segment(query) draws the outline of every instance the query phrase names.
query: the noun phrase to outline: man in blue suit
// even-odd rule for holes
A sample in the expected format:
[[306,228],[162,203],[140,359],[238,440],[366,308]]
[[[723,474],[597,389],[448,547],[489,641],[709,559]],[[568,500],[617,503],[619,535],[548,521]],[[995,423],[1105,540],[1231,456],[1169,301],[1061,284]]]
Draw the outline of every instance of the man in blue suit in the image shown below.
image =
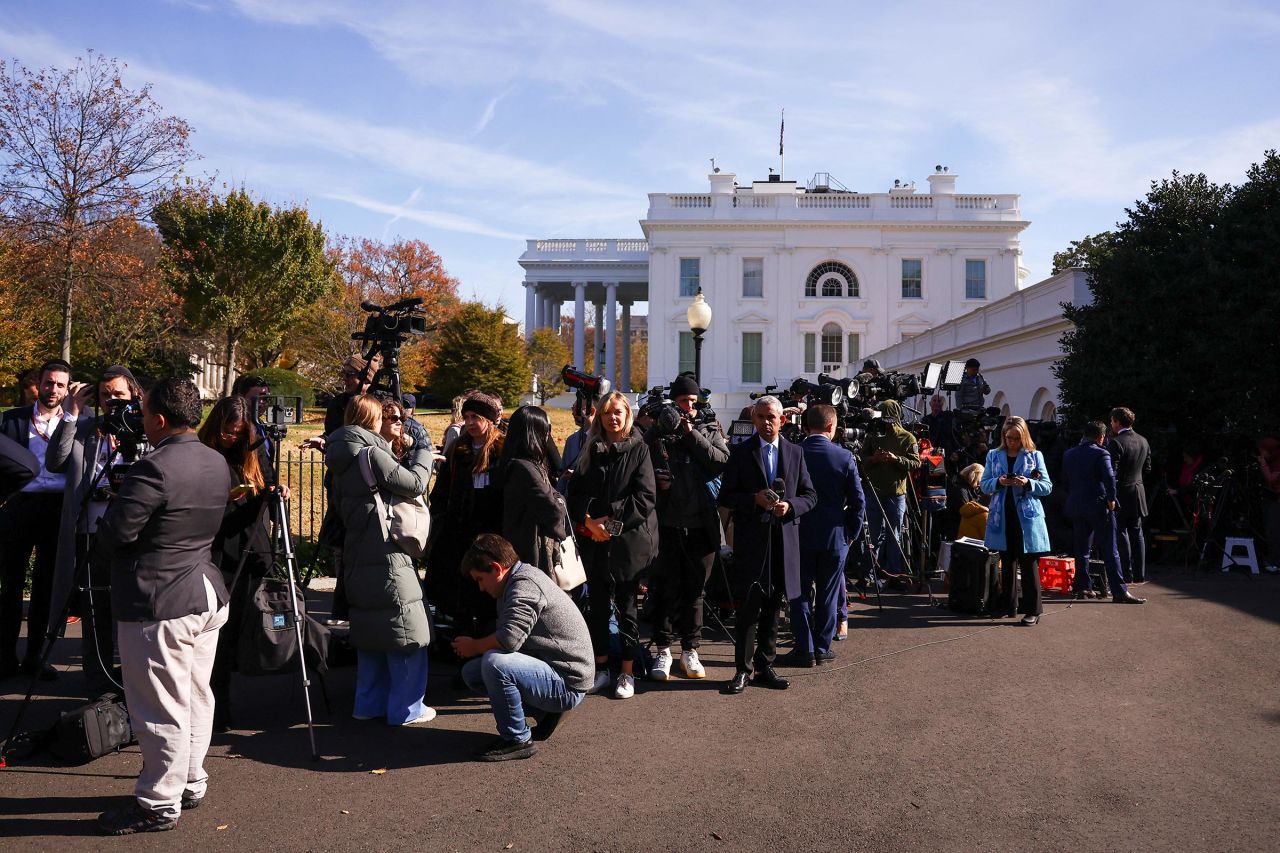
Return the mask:
[[761,687],[786,690],[789,683],[774,672],[778,610],[784,600],[800,596],[800,550],[798,518],[813,508],[817,500],[801,448],[781,438],[782,406],[778,399],[768,395],[757,400],[750,413],[757,433],[732,448],[722,479],[720,505],[731,509],[734,527],[734,571],[739,582],[750,584],[736,618],[735,656],[736,674],[724,692],[735,694],[743,692],[749,680]]
[[1074,555],[1076,563],[1075,587],[1078,595],[1083,595],[1092,591],[1088,568],[1092,544],[1096,539],[1106,568],[1114,603],[1142,604],[1146,601],[1129,593],[1120,571],[1120,561],[1116,538],[1115,512],[1117,488],[1110,455],[1104,447],[1106,428],[1101,421],[1092,421],[1085,426],[1083,442],[1064,453],[1061,480],[1067,492],[1066,511],[1074,526]]
[[[801,445],[807,469],[817,494],[817,505],[800,520],[800,596],[790,601],[795,647],[779,664],[808,667],[836,659],[832,647],[837,627],[840,590],[844,582],[843,567],[849,543],[858,537],[863,523],[864,499],[857,463],[850,451],[833,442],[837,423],[837,412],[829,404],[808,407],[803,416],[803,424],[807,435]],[[811,589],[817,592],[811,606]]]

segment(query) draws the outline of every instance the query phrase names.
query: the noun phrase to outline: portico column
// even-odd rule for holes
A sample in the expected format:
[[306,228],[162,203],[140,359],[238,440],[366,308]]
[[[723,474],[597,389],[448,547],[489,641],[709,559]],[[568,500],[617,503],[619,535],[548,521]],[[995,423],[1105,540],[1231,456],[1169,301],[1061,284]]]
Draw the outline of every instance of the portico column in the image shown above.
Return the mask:
[[544,317],[545,301],[536,284],[534,286],[534,304],[533,331],[535,332],[543,327],[544,323]]
[[608,282],[606,286],[606,296],[607,304],[605,322],[605,363],[606,371],[605,375],[612,383],[617,384],[616,363],[617,309],[617,282]]
[[604,355],[604,303],[594,303],[595,311],[595,316],[593,366],[593,372],[598,375],[603,375]]
[[631,312],[632,302],[624,299],[621,303],[622,308],[621,323],[621,344],[622,348],[620,386],[623,391],[631,391]]
[[526,340],[530,340],[536,328],[536,293],[534,283],[530,281],[526,280],[524,286],[526,293],[526,302],[525,335]]
[[586,321],[585,302],[585,296],[586,282],[573,282],[575,294],[575,315],[573,352],[574,356],[574,366],[580,369],[585,369],[585,325]]
[[550,329],[554,328],[555,306],[554,298],[550,295],[545,296],[543,327]]

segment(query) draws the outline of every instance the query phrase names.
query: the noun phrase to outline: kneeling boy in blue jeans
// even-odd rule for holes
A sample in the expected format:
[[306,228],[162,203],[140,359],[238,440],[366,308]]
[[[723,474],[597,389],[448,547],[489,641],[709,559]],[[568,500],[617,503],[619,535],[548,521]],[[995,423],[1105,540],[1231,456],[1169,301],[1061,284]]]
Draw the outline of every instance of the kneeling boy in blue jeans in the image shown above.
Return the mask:
[[[489,696],[500,737],[474,756],[479,761],[497,761],[528,758],[536,752],[535,740],[547,740],[565,714],[577,706],[594,682],[595,660],[587,625],[577,606],[543,571],[520,562],[512,546],[500,535],[484,534],[478,536],[464,557],[461,568],[485,592],[497,599],[497,625],[494,633],[484,638],[458,637],[452,647],[461,658],[471,658],[462,668],[463,679],[471,689]],[[526,721],[526,706],[542,713],[532,733]]]

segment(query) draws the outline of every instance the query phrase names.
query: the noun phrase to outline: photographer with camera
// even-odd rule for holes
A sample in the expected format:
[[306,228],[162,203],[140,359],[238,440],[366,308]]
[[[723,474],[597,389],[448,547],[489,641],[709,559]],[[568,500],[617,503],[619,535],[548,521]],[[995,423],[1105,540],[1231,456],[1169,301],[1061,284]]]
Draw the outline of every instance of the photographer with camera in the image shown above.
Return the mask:
[[[122,438],[108,430],[107,415],[98,413],[116,401],[141,401],[142,391],[132,372],[122,365],[111,365],[102,372],[97,383],[71,383],[64,405],[64,416],[51,441],[45,464],[48,470],[66,475],[55,568],[55,607],[65,600],[79,574],[98,522],[106,510],[111,496],[111,469],[125,462],[122,447],[135,457],[138,447],[126,447]],[[110,595],[104,589],[109,579],[107,571],[89,569],[80,598],[82,671],[86,682],[85,696],[93,698],[119,687],[114,663],[115,647]]]
[[[901,544],[906,507],[906,497],[910,473],[921,467],[917,438],[901,425],[902,411],[899,402],[888,400],[879,404],[880,417],[872,421],[860,454],[860,462],[871,486],[871,494],[866,496],[868,529],[871,544],[881,569],[890,575],[901,576],[907,571]],[[866,567],[866,574],[878,584],[874,564]],[[895,586],[902,587],[905,582],[895,576]]]
[[[0,415],[0,432],[34,454],[40,466],[41,472],[0,508],[0,678],[22,673],[34,674],[39,663],[50,616],[56,555],[65,481],[63,474],[51,472],[45,467],[47,452],[58,424],[64,416],[62,406],[68,390],[70,367],[65,361],[54,359],[41,366],[38,397],[34,404],[9,410]],[[23,593],[33,549],[36,557],[31,573],[32,588],[28,619],[28,635],[25,655],[20,665],[17,650],[23,615]],[[55,678],[57,674],[50,669],[40,674],[45,679]]]
[[655,583],[657,596],[652,610],[653,640],[658,650],[650,676],[659,681],[669,678],[673,661],[670,646],[674,634],[673,623],[677,626],[681,645],[681,666],[685,678],[702,679],[706,672],[697,655],[703,622],[704,590],[720,545],[720,526],[717,511],[718,480],[730,456],[725,438],[716,420],[700,417],[696,407],[702,392],[694,378],[686,373],[673,380],[668,389],[670,404],[663,404],[668,411],[658,413],[646,437],[651,450],[656,484],[659,546]]
[[220,629],[227,619],[227,594],[210,549],[221,525],[232,484],[226,461],[215,451],[201,444],[194,429],[203,419],[199,389],[188,379],[165,379],[156,384],[142,401],[143,427],[153,450],[132,466],[99,524],[90,559],[93,565],[110,566],[113,611],[117,620],[127,708],[144,760],[131,805],[101,814],[97,825],[108,835],[174,829],[181,811],[198,807],[205,795],[208,776],[203,766],[212,731],[213,705],[209,682]]

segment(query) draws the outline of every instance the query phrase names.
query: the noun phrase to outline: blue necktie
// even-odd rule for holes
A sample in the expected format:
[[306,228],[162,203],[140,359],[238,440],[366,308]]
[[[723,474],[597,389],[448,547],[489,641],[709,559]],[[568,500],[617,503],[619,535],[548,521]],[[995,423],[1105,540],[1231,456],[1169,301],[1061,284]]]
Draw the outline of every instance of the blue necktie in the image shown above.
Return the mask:
[[765,461],[766,479],[771,489],[776,475],[776,465],[775,458],[776,448],[771,443],[766,446]]

